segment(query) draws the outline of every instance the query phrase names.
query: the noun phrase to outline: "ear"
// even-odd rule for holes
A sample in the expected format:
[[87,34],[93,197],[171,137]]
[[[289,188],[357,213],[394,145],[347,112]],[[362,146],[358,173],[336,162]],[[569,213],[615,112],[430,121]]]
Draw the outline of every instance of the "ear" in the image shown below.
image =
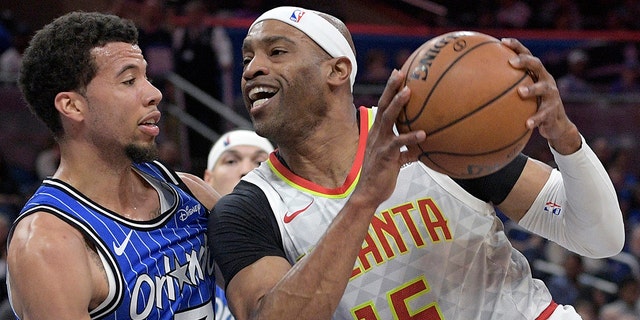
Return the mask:
[[214,177],[211,170],[207,169],[205,169],[203,177],[203,181],[208,184],[211,185],[214,178]]
[[74,92],[61,92],[56,95],[54,102],[56,108],[61,115],[62,119],[67,118],[78,123],[84,119],[84,113],[86,110],[86,100],[83,96],[78,93]]
[[346,84],[349,84],[352,67],[351,62],[348,58],[344,57],[340,57],[338,58],[334,58],[328,61],[331,63],[331,71],[329,75],[328,80],[329,84],[334,86],[338,86]]

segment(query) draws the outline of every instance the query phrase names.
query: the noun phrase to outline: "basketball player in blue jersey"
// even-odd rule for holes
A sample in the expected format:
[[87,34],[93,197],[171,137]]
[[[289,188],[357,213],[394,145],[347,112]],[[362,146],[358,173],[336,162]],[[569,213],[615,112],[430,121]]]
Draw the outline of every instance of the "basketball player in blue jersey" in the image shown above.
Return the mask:
[[214,208],[209,230],[215,259],[224,275],[228,302],[237,319],[580,319],[573,307],[555,304],[543,282],[533,278],[526,258],[511,245],[494,210],[495,205],[522,226],[580,254],[596,258],[614,255],[622,249],[624,238],[622,217],[613,186],[608,175],[573,123],[567,118],[553,78],[530,52],[515,39],[505,39],[502,43],[520,54],[509,63],[515,68],[529,70],[538,81],[532,85],[518,87],[522,98],[540,98],[540,110],[523,124],[537,129],[548,141],[559,170],[522,155],[498,173],[470,181],[455,181],[424,166],[415,155],[401,148],[425,140],[424,131],[394,135],[394,123],[411,90],[402,87],[405,73],[393,71],[376,108],[354,108],[352,90],[356,72],[355,50],[345,25],[334,17],[297,7],[279,7],[265,12],[251,26],[243,42],[242,92],[256,132],[279,146],[266,163],[245,176],[232,193],[223,197]]
[[61,162],[55,174],[42,182],[17,219],[9,237],[7,283],[14,312],[20,319],[213,319],[214,269],[207,243],[206,229],[209,211],[217,201],[217,193],[197,176],[175,172],[156,161],[155,137],[159,134],[158,122],[161,115],[157,107],[163,95],[146,78],[146,63],[137,42],[137,32],[133,23],[115,16],[97,13],[73,12],[56,19],[36,33],[24,57],[19,85],[31,109],[50,129],[60,146]]

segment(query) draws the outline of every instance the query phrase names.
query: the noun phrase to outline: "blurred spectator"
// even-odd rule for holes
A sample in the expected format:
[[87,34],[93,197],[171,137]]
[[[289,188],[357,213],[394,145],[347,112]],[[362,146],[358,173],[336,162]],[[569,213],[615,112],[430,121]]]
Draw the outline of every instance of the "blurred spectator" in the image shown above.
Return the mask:
[[[217,100],[223,100],[223,79],[231,81],[231,77],[224,75],[230,75],[233,59],[232,45],[226,30],[221,26],[213,26],[209,24],[207,19],[210,15],[203,1],[195,0],[187,3],[184,9],[187,20],[186,25],[176,28],[173,35],[173,45],[175,57],[175,67],[176,73]],[[214,130],[219,133],[227,131],[227,125],[222,117],[189,95],[185,93],[184,104],[187,112]],[[207,148],[211,143],[209,139],[190,129],[188,133],[190,156],[193,167],[191,172],[203,172],[206,166]],[[233,101],[222,101],[229,105]],[[225,87],[231,88],[231,84],[227,84]]]
[[574,307],[579,315],[581,316],[582,320],[598,320],[597,306],[595,306],[593,302],[587,299],[579,298],[574,303]]
[[569,253],[566,257],[563,263],[564,274],[552,276],[546,283],[554,301],[560,304],[569,305],[574,305],[578,298],[585,289],[578,279],[584,272],[582,257],[580,255],[573,253]]
[[403,68],[402,67],[409,57],[413,52],[413,50],[406,48],[401,48],[394,53],[393,60],[393,68],[399,69]]
[[618,2],[614,2],[608,11],[607,18],[607,28],[611,30],[618,30],[622,29],[627,30],[638,30],[640,26],[640,22],[638,21],[638,17],[640,14],[640,2],[636,0],[623,0]]
[[537,10],[537,18],[535,22],[535,26],[546,29],[569,30],[578,30],[583,28],[583,17],[580,11],[580,8],[576,2],[572,0],[546,0],[539,5],[540,10]]
[[585,76],[586,69],[589,63],[589,58],[586,52],[580,49],[572,50],[567,57],[568,73],[565,75],[557,79],[557,83],[558,89],[561,95],[567,95],[581,93],[592,93],[593,89],[592,85],[588,81]]
[[605,305],[604,305],[600,311],[600,316],[602,320],[619,320],[624,316],[628,317],[632,316],[634,318],[626,318],[629,319],[640,319],[639,305],[640,291],[640,283],[633,277],[627,277],[618,284],[618,294],[616,300]]
[[16,85],[18,79],[22,62],[22,55],[27,46],[32,35],[32,29],[24,23],[20,23],[16,28],[13,34],[12,45],[0,55],[0,82]]
[[14,21],[13,12],[7,9],[0,12],[0,55],[12,45],[12,31]]
[[227,14],[231,17],[242,19],[248,19],[253,20],[261,14],[270,8],[272,2],[265,0],[240,0],[238,5],[232,10]]
[[[640,226],[640,183],[636,183],[635,185],[630,188],[629,199],[629,211],[627,216],[627,220],[629,227],[634,228]],[[640,233],[638,239],[638,245],[634,253],[636,257],[640,258]]]
[[172,168],[176,168],[180,171],[186,171],[184,166],[182,162],[181,153],[179,147],[177,143],[171,140],[167,140],[162,142],[158,143],[158,153],[160,161],[166,164]]
[[142,1],[138,0],[115,0],[110,2],[110,7],[108,10],[109,13],[134,21],[138,25],[140,22]]
[[618,78],[612,83],[610,89],[610,93],[631,94],[635,93],[636,94],[640,93],[640,65],[628,65],[630,66],[625,66],[620,70]]
[[605,136],[599,136],[594,139],[590,144],[591,148],[599,159],[603,164],[606,169],[609,166],[613,160],[614,156],[615,148],[613,147],[609,138]]
[[366,55],[364,67],[364,71],[361,79],[360,79],[362,83],[373,84],[385,84],[391,73],[391,69],[389,65],[387,54],[383,49],[369,49],[366,53]]
[[[6,213],[0,210],[0,282],[6,283],[6,255],[7,239],[10,228],[13,221],[11,217]],[[12,320],[16,319],[10,307],[8,296],[8,291],[6,285],[0,286],[0,320]]]
[[527,27],[531,16],[531,9],[527,2],[520,0],[499,0],[499,6],[496,12],[496,20],[499,27],[504,28],[523,28]]
[[626,238],[625,250],[634,256],[640,264],[640,225],[635,225],[631,230]]
[[166,19],[165,8],[161,0],[145,0],[141,7],[141,12],[140,21],[138,25],[139,39],[138,43],[148,63],[147,70],[147,74],[153,81],[155,86],[161,90],[166,99],[171,97],[167,94],[166,81],[167,75],[174,70],[173,52],[172,43],[173,45],[172,35],[166,23]]
[[57,169],[60,163],[60,152],[59,147],[56,141],[52,137],[47,146],[43,150],[39,152],[35,160],[35,167],[37,178],[40,180],[42,180],[53,175]]
[[21,192],[21,186],[19,181],[14,177],[12,168],[2,153],[0,153],[0,211],[4,212],[9,215],[12,219],[16,217],[20,209],[24,203],[24,198]]

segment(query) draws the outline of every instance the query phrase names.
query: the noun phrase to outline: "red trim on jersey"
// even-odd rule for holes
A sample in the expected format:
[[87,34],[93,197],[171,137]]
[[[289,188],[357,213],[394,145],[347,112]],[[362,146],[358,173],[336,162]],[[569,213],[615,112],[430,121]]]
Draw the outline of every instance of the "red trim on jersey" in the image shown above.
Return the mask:
[[552,300],[550,303],[536,319],[537,320],[544,320],[548,319],[558,306],[559,305]]
[[342,195],[350,189],[359,175],[364,157],[369,128],[370,116],[370,110],[365,107],[361,107],[357,110],[360,114],[360,131],[358,149],[351,169],[343,185],[337,188],[327,188],[319,185],[294,174],[283,164],[279,160],[274,151],[268,158],[272,165],[284,178],[301,187],[317,193],[328,195]]

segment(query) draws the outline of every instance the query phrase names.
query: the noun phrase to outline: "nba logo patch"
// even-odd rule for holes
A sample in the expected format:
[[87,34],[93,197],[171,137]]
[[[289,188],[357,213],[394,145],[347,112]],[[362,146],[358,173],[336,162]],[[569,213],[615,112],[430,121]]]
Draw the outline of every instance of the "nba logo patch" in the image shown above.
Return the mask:
[[545,204],[544,211],[546,211],[554,215],[560,215],[562,209],[561,206],[553,202],[550,201]]
[[296,22],[300,22],[300,21],[305,13],[305,12],[299,9],[295,9],[289,18],[292,21]]

